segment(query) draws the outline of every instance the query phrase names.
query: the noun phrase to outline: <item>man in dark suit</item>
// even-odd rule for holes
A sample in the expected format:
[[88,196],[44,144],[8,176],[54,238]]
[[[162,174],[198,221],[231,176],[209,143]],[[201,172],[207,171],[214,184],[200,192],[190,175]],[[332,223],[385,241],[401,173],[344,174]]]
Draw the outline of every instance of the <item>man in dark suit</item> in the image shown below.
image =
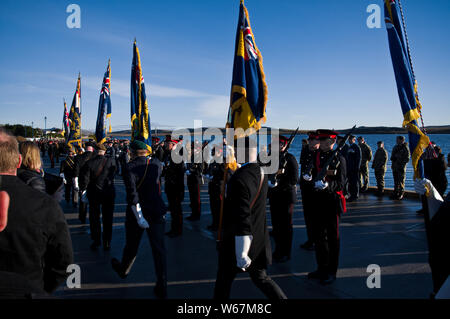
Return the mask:
[[72,244],[64,214],[56,201],[49,196],[26,185],[16,176],[17,170],[21,163],[21,159],[16,139],[4,131],[0,130],[0,193],[7,192],[9,199],[7,217],[3,208],[1,212],[0,221],[2,221],[0,236],[0,296],[13,294],[17,296],[35,293],[52,293],[67,277],[66,269],[73,261]]
[[[101,243],[101,237],[103,237],[103,246],[104,250],[109,250],[112,236],[112,230],[115,194],[114,178],[117,168],[115,158],[105,157],[106,148],[103,144],[98,144],[98,150],[97,155],[86,162],[80,173],[80,190],[82,194],[82,198],[87,195],[90,207],[89,211],[90,215],[89,219],[90,223],[91,237],[93,241],[91,245],[91,250],[96,250]],[[100,215],[102,215],[103,229],[103,236],[101,236],[102,232],[100,220]]]
[[256,141],[252,141],[247,137],[244,142],[245,147],[237,147],[236,153],[239,160],[244,153],[244,163],[231,177],[228,183],[223,224],[223,240],[220,244],[217,276],[214,293],[214,299],[229,299],[232,284],[237,273],[241,271],[247,271],[255,284],[269,299],[286,299],[285,295],[278,285],[266,274],[267,265],[271,263],[271,249],[269,236],[266,224],[267,179],[257,161]]
[[359,174],[361,163],[361,151],[360,147],[356,143],[356,137],[352,135],[349,138],[349,146],[346,158],[347,162],[348,190],[350,196],[347,201],[354,201],[359,198],[360,182],[360,178]]
[[136,140],[131,144],[132,154],[132,161],[128,163],[124,170],[124,181],[127,193],[126,228],[126,243],[123,253],[122,262],[115,258],[111,261],[114,270],[118,273],[120,277],[125,278],[130,271],[136,257],[142,235],[145,228],[152,248],[157,279],[157,283],[154,290],[157,297],[162,299],[167,297],[167,278],[166,251],[164,241],[165,216],[167,209],[161,194],[160,177],[162,170],[162,165],[158,158],[147,158],[148,153],[146,144]]

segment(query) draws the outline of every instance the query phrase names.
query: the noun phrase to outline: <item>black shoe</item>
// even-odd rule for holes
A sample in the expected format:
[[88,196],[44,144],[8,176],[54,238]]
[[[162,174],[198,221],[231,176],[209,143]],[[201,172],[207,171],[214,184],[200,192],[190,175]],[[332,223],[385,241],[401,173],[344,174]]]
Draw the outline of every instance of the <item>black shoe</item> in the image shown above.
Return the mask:
[[90,249],[94,251],[96,251],[101,244],[99,242],[95,242],[95,241],[90,245]]
[[154,292],[155,296],[159,299],[167,299],[167,289],[157,285],[154,288]]
[[324,275],[326,276],[320,280],[320,283],[323,285],[327,285],[332,283],[336,280],[336,276],[334,275],[326,274],[328,275]]
[[111,245],[110,242],[106,242],[108,241],[104,242],[103,247],[104,251],[109,251],[111,249]]
[[187,217],[186,216],[186,220],[192,221],[196,221],[200,220],[200,216],[195,216],[191,215]]
[[318,270],[308,273],[307,278],[310,279],[323,279],[324,277],[323,273]]
[[124,272],[122,268],[121,262],[117,259],[116,258],[112,258],[111,260],[111,264],[114,271],[118,274],[120,278],[125,279],[127,276]]
[[310,251],[311,251],[315,250],[314,245],[315,244],[311,241],[306,241],[305,243],[300,245],[300,248]]

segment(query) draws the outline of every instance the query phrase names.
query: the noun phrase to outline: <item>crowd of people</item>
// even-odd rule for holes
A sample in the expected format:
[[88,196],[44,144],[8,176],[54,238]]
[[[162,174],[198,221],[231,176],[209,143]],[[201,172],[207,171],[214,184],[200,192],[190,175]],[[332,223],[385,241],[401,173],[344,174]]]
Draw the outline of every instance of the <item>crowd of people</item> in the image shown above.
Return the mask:
[[[374,169],[377,185],[377,195],[382,196],[384,192],[384,178],[389,157],[382,140],[377,143],[375,155],[362,137],[351,136],[338,154],[333,151],[342,140],[337,132],[329,130],[308,131],[308,139],[302,141],[302,149],[299,161],[289,152],[289,139],[280,135],[279,145],[269,145],[268,153],[275,147],[279,147],[279,171],[267,177],[255,148],[247,136],[243,144],[243,159],[238,164],[235,154],[239,151],[238,142],[228,144],[226,140],[214,145],[206,159],[202,157],[207,144],[196,141],[184,143],[182,139],[173,139],[169,134],[163,141],[153,137],[151,152],[147,144],[137,140],[109,140],[101,144],[91,141],[78,146],[68,146],[63,142],[42,140],[35,142],[18,140],[4,131],[0,131],[0,189],[10,195],[10,212],[6,229],[0,233],[0,279],[0,295],[42,294],[51,292],[64,280],[66,267],[73,262],[72,246],[64,215],[58,202],[64,197],[78,212],[79,221],[84,224],[88,213],[92,250],[111,250],[112,230],[116,191],[114,182],[119,174],[125,183],[127,205],[125,226],[126,234],[122,257],[111,259],[111,266],[122,279],[131,271],[142,235],[146,231],[152,248],[157,281],[154,291],[158,298],[167,298],[167,269],[164,236],[175,238],[183,235],[183,206],[186,177],[191,213],[187,218],[191,222],[199,221],[202,215],[201,208],[200,186],[207,181],[212,222],[207,229],[219,232],[217,280],[214,291],[214,299],[229,298],[232,283],[237,273],[247,271],[252,280],[268,298],[281,299],[287,298],[282,290],[266,273],[267,265],[273,262],[283,263],[291,258],[293,235],[293,221],[294,206],[297,201],[297,186],[300,186],[307,237],[301,248],[315,252],[317,269],[309,273],[307,277],[326,285],[335,281],[339,262],[339,218],[346,210],[346,201],[357,201],[360,192],[366,192],[369,187],[369,168]],[[426,179],[430,180],[443,197],[447,184],[445,176],[446,163],[440,147],[430,144],[423,156]],[[391,198],[399,200],[403,199],[406,165],[410,158],[410,152],[403,136],[399,136],[390,157],[395,187]],[[48,156],[53,168],[63,154],[59,176],[43,172],[41,157]],[[268,231],[266,223],[266,204],[268,198],[273,231]],[[165,215],[168,210],[171,216],[170,230],[165,230]],[[173,159],[175,153],[181,154],[186,161]],[[274,248],[273,254],[269,236],[273,236]],[[167,206],[162,196],[163,185],[167,200]]]

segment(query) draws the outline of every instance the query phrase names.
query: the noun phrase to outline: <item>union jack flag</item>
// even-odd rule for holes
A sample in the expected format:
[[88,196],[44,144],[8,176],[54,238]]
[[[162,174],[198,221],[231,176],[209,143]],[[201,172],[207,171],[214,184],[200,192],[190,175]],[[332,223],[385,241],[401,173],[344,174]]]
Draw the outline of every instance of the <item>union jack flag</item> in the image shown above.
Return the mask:
[[[111,110],[110,87],[110,80],[111,74],[110,61],[109,60],[106,72],[105,72],[100,93],[98,113],[96,126],[96,130],[95,135],[97,143],[101,144],[105,142],[107,133],[106,132],[106,119],[110,119],[112,108]],[[109,131],[111,134],[111,124],[110,122]]]

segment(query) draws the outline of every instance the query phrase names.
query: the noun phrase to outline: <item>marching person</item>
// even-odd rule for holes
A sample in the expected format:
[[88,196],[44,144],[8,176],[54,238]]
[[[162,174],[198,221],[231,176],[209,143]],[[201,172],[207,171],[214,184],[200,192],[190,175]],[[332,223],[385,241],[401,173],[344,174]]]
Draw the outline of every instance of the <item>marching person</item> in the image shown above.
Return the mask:
[[372,159],[372,150],[368,144],[365,141],[364,137],[360,136],[358,138],[358,144],[361,150],[361,155],[360,176],[360,188],[362,192],[364,192],[368,190],[369,184],[369,163]]
[[177,237],[182,235],[183,225],[183,221],[182,202],[184,198],[184,170],[185,172],[184,162],[176,163],[172,160],[172,150],[176,151],[181,145],[178,140],[166,140],[167,146],[166,161],[163,172],[163,176],[165,181],[165,191],[167,196],[169,209],[171,216],[171,229],[165,234],[172,238]]
[[384,142],[382,141],[378,141],[377,144],[378,148],[376,152],[375,153],[374,159],[372,164],[372,168],[374,169],[375,176],[377,183],[377,191],[376,195],[378,196],[382,196],[384,192],[385,181],[384,181],[387,164],[388,158],[388,154],[385,148],[384,147]]
[[79,180],[80,172],[81,170],[88,160],[94,157],[94,148],[91,143],[87,143],[85,152],[80,154],[75,157],[75,173],[73,181],[74,189],[75,193],[75,197],[74,201],[79,203],[79,219],[83,225],[86,221],[87,209],[87,203],[80,201],[81,195],[78,178]]
[[212,148],[212,161],[208,167],[208,172],[206,176],[209,181],[208,186],[208,191],[210,202],[210,206],[212,218],[212,223],[208,226],[208,230],[217,231],[219,224],[219,220],[221,200],[222,195],[221,192],[223,185],[224,181],[225,167],[225,160],[223,152],[223,148],[225,145],[222,147],[217,146]]
[[190,156],[190,163],[187,163],[187,168],[186,172],[187,178],[187,184],[189,192],[190,198],[190,205],[192,213],[185,219],[192,221],[197,221],[200,219],[201,211],[200,186],[202,182],[203,162],[199,163],[197,162],[201,157],[201,147],[196,147],[195,143],[191,143],[189,152]]
[[[83,201],[87,197],[89,204],[91,238],[93,242],[90,247],[92,250],[96,250],[101,244],[101,239],[103,238],[103,247],[105,251],[110,250],[111,241],[115,194],[114,178],[117,168],[115,158],[105,157],[106,147],[102,144],[98,144],[98,148],[97,155],[86,162],[81,171],[80,176],[80,189]],[[103,237],[100,221],[100,215],[102,215],[103,228]]]
[[[344,157],[338,153],[331,161],[326,172],[324,179],[315,181],[314,186],[315,213],[312,218],[313,234],[317,265],[317,270],[308,274],[308,279],[319,279],[322,284],[330,284],[335,280],[338,267],[340,243],[339,236],[339,219],[341,214],[346,211],[345,202],[345,198],[343,194],[344,186],[346,182],[346,170],[347,166]],[[338,133],[331,130],[316,130],[320,141],[320,148],[313,160],[312,179],[314,181],[332,155],[332,151],[336,141]]]
[[283,136],[279,136],[279,169],[275,176],[276,182],[274,186],[269,180],[269,200],[273,231],[273,235],[275,242],[275,249],[272,257],[275,262],[285,262],[289,260],[291,256],[291,252],[293,235],[293,211],[295,202],[297,201],[296,186],[298,179],[298,164],[294,156],[286,150],[289,139]]
[[233,281],[239,271],[247,271],[255,285],[270,299],[286,299],[285,295],[278,285],[266,274],[267,265],[271,263],[271,249],[269,236],[266,224],[266,218],[267,178],[264,174],[263,170],[257,162],[257,152],[256,145],[250,145],[250,139],[245,137],[245,148],[239,148],[236,152],[244,152],[245,160],[241,167],[234,172],[227,185],[227,195],[225,201],[225,211],[223,215],[223,240],[219,246],[218,269],[214,292],[214,299],[229,299]]
[[74,188],[73,181],[75,174],[75,151],[71,147],[68,152],[68,155],[65,160],[62,161],[60,167],[60,176],[63,180],[65,185],[65,199],[67,203],[72,202],[73,207],[77,207],[78,201],[78,196],[75,196],[76,192]]
[[359,146],[355,143],[356,137],[352,135],[349,138],[349,145],[348,150],[346,154],[347,165],[348,183],[348,191],[350,195],[348,199],[349,202],[357,200],[359,198],[360,180],[359,172],[361,164],[361,150]]
[[410,151],[407,143],[404,136],[397,136],[396,140],[396,144],[393,149],[391,154],[391,158],[392,164],[391,166],[393,174],[394,182],[394,191],[391,197],[393,199],[399,200],[403,199],[404,193],[406,173],[406,166],[410,158]]
[[49,144],[48,149],[47,151],[51,162],[51,168],[54,168],[55,162],[55,157],[57,152],[57,148],[53,141],[50,140],[48,144]]
[[124,167],[123,176],[127,194],[127,204],[125,228],[126,230],[126,242],[121,262],[117,259],[113,258],[111,262],[114,270],[118,273],[121,278],[125,278],[131,269],[136,257],[142,235],[145,230],[149,239],[152,249],[157,280],[154,290],[156,296],[162,299],[167,297],[167,277],[166,250],[164,240],[165,216],[167,209],[162,198],[161,192],[160,177],[162,170],[162,165],[159,159],[152,157],[152,159],[148,158],[147,145],[140,141],[136,140],[131,143],[132,156],[132,160]]
[[314,190],[314,184],[312,181],[312,165],[315,155],[319,148],[320,144],[319,138],[315,131],[311,131],[307,133],[308,135],[308,143],[307,147],[302,149],[300,161],[301,168],[300,179],[300,185],[304,217],[307,236],[307,241],[300,246],[302,248],[306,250],[314,250],[314,243],[312,233],[312,227],[311,223],[313,218],[315,201],[313,197],[315,193]]

